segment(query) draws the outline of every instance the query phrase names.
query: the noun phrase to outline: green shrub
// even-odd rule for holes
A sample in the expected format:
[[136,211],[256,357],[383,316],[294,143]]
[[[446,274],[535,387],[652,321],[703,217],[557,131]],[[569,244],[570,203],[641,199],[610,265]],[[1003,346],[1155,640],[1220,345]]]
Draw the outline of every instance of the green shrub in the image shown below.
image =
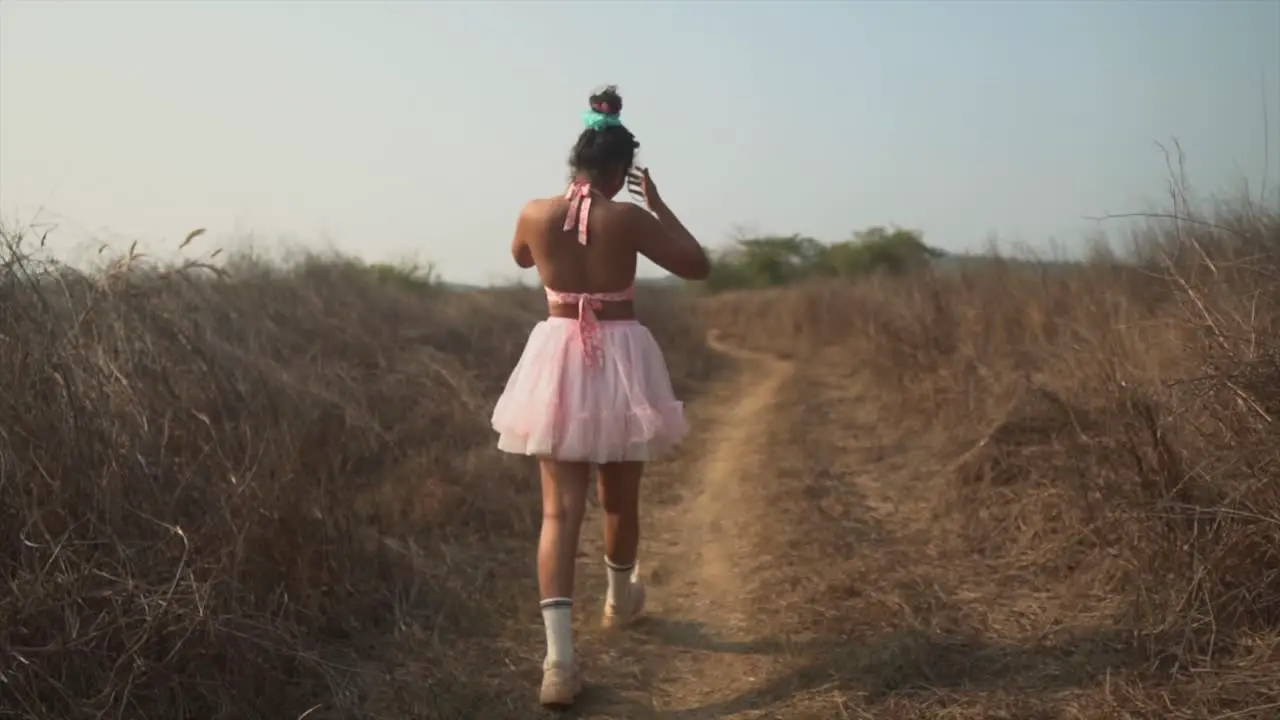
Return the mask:
[[823,243],[813,238],[799,235],[744,238],[715,255],[711,274],[703,286],[709,292],[785,285],[816,277],[851,278],[878,272],[898,274],[927,263],[934,258],[943,257],[945,253],[924,243],[920,232],[897,228],[873,227],[854,234],[853,239],[831,243]]

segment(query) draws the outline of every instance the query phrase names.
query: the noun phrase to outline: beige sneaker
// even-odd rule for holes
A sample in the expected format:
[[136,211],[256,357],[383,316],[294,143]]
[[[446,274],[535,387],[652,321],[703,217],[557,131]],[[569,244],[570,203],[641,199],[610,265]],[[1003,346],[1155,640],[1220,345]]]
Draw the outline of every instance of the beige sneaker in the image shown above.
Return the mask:
[[630,625],[642,617],[645,605],[645,585],[637,578],[633,577],[630,582],[627,601],[621,605],[608,602],[605,605],[601,623],[602,628],[607,629],[621,628]]
[[571,666],[545,666],[539,697],[540,704],[549,708],[562,709],[570,707],[582,690],[582,682],[581,673],[576,662]]

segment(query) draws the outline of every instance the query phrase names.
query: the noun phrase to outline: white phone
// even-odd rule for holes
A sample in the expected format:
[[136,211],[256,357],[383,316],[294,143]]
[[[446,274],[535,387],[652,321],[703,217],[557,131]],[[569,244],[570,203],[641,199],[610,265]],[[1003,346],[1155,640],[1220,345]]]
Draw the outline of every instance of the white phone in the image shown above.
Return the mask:
[[644,166],[633,165],[627,173],[626,183],[629,193],[634,201],[647,209],[647,204],[645,199],[644,188],[643,174],[645,170]]

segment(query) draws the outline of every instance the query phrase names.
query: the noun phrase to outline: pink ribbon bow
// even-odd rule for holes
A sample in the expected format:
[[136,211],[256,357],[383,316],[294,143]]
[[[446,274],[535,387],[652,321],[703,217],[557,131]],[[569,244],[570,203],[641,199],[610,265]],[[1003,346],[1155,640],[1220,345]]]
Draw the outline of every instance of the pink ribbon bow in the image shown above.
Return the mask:
[[596,311],[602,308],[602,302],[597,298],[584,294],[579,298],[578,307],[578,327],[587,367],[597,367],[602,365],[604,353],[599,331],[599,326]]
[[577,224],[579,244],[587,245],[588,235],[588,223],[589,211],[592,200],[590,183],[574,181],[568,188],[565,196],[570,202],[563,229],[567,231],[572,230]]

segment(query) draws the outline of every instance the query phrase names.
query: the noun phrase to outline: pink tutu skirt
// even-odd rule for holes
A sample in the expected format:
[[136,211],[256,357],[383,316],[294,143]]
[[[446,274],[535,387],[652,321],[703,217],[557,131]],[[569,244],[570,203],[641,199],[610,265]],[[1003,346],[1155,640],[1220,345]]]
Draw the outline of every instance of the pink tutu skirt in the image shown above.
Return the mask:
[[622,461],[649,461],[679,443],[688,430],[681,403],[674,395],[664,357],[650,331],[635,320],[598,322],[599,362],[592,363],[585,352],[577,320],[553,317],[539,323],[532,331],[522,355],[510,377],[492,415],[492,426],[499,435],[498,448],[504,452],[599,464]]

